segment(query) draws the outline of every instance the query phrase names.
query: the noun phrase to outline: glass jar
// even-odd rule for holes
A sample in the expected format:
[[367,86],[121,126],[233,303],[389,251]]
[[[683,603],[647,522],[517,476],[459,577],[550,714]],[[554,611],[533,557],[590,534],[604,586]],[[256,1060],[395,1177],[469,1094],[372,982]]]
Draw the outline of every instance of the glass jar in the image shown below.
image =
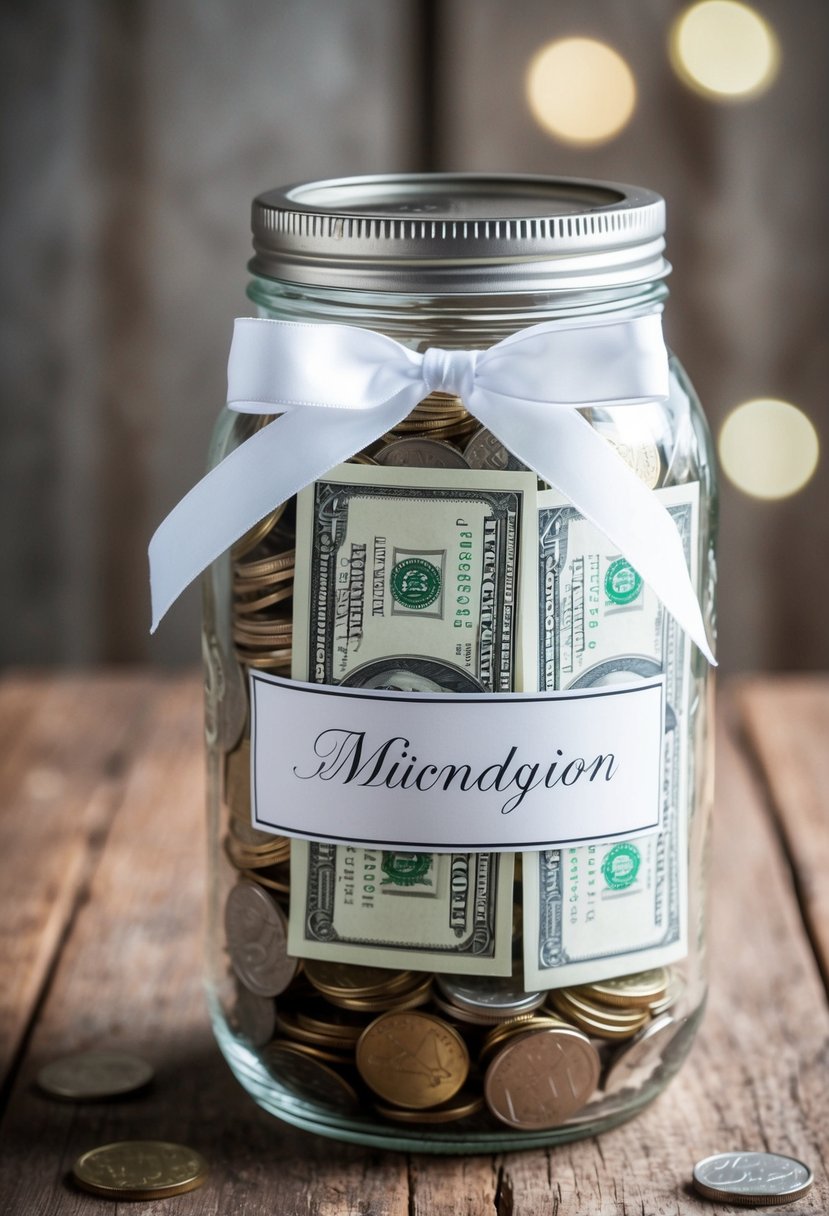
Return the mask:
[[[594,1135],[632,1116],[665,1088],[689,1050],[704,1007],[706,854],[712,797],[712,682],[707,662],[614,548],[540,481],[539,494],[540,599],[556,644],[548,657],[548,688],[589,688],[665,675],[667,696],[662,776],[665,803],[662,830],[649,836],[508,855],[513,977],[458,975],[451,960],[401,962],[428,916],[428,905],[454,855],[308,845],[251,826],[249,672],[312,676],[297,661],[299,625],[293,594],[295,570],[309,561],[308,520],[298,528],[295,498],[276,510],[212,565],[203,581],[210,874],[207,986],[216,1038],[235,1075],[262,1107],[297,1126],[358,1143],[439,1152],[487,1152],[529,1148]],[[417,175],[315,183],[261,196],[254,204],[254,257],[248,295],[262,318],[364,327],[390,336],[411,350],[483,349],[533,324],[602,317],[615,321],[659,311],[666,297],[662,199],[633,187],[538,178]],[[671,354],[668,400],[580,410],[676,519],[710,637],[714,632],[716,489],[711,441],[698,400],[678,360]],[[454,397],[434,392],[393,431],[350,459],[349,486],[438,463],[428,485],[461,483],[474,466],[501,488],[528,472]],[[301,961],[286,954],[286,923],[306,915],[307,888],[296,894],[298,850],[304,876],[312,853],[341,893],[348,885],[374,907],[384,880],[403,901],[380,914],[406,943],[370,968],[330,936],[323,956]],[[209,452],[211,468],[272,419],[223,410]],[[379,1064],[365,1048],[370,1026],[397,1013],[402,1042]],[[403,615],[394,645],[409,660],[418,627]],[[430,1071],[431,1096],[407,1087],[407,1076]],[[532,941],[533,979],[524,981],[520,959]],[[415,689],[426,669],[400,663]],[[536,1102],[532,1089],[548,1086],[553,1104]],[[525,601],[518,609],[538,621],[539,604]]]

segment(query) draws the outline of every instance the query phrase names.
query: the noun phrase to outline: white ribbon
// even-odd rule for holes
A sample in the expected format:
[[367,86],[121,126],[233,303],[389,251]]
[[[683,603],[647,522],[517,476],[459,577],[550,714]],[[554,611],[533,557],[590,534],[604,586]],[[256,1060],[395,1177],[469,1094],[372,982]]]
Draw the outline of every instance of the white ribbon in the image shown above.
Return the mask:
[[158,528],[149,546],[154,631],[170,605],[194,578],[276,506],[395,427],[428,393],[440,391],[459,395],[467,409],[528,467],[565,496],[626,558],[709,660],[715,664],[676,528],[666,509],[574,407],[624,405],[667,398],[670,372],[658,313],[613,321],[549,322],[529,327],[482,351],[429,349],[421,355],[385,335],[358,327],[245,318],[236,320],[228,367],[228,406],[235,411],[283,415],[245,441],[189,491]]

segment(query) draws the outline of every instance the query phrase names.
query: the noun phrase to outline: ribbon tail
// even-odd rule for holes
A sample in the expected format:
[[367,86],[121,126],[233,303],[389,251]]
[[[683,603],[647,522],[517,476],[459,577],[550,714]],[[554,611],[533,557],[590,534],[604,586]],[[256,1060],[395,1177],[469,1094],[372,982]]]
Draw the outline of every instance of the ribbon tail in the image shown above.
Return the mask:
[[543,404],[512,400],[507,407],[479,388],[472,394],[468,407],[511,451],[569,500],[584,517],[608,537],[650,587],[712,665],[717,665],[706,635],[701,609],[692,585],[679,534],[667,510],[593,428],[575,409],[551,409]]
[[157,529],[149,545],[152,616],[152,633],[179,594],[207,567],[280,503],[396,426],[423,396],[422,383],[411,383],[381,406],[367,409],[303,408],[283,415],[236,448],[187,493]]

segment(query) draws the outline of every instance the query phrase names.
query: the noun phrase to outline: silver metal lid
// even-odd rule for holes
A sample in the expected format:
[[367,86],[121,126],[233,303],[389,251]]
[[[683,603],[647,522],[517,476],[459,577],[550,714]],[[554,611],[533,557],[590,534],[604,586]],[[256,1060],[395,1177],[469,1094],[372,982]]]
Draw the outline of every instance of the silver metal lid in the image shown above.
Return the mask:
[[653,191],[623,184],[529,175],[473,174],[404,174],[350,177],[295,184],[261,194],[253,202],[252,221],[255,255],[249,266],[254,273],[292,283],[347,289],[449,294],[597,289],[647,282],[664,277],[670,268],[664,257],[665,201]]

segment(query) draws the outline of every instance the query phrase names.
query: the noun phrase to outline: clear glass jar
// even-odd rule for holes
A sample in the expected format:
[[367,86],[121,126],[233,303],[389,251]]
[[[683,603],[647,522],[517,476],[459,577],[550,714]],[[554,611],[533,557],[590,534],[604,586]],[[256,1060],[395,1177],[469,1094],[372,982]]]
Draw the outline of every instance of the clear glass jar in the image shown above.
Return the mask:
[[[426,983],[431,972],[415,967],[408,978],[391,969],[385,982],[342,963],[336,972],[282,960],[280,974],[259,984],[257,968],[290,913],[290,843],[249,826],[249,666],[290,676],[291,560],[279,556],[295,548],[293,501],[214,563],[203,580],[210,879],[206,982],[216,1038],[235,1075],[261,1106],[290,1123],[336,1138],[391,1148],[441,1152],[488,1152],[535,1147],[593,1135],[629,1118],[662,1091],[686,1056],[701,1017],[706,994],[705,931],[707,847],[712,797],[712,681],[707,661],[659,610],[649,625],[652,653],[643,653],[641,620],[603,664],[586,661],[558,686],[579,686],[670,669],[668,677],[675,787],[671,825],[636,853],[688,930],[684,957],[647,969],[642,978],[617,985],[585,982],[545,989],[543,1005],[513,993],[499,1010],[472,976],[472,993],[456,981]],[[568,281],[537,282],[532,289],[471,290],[392,290],[363,273],[364,287],[345,280],[322,286],[303,282],[286,257],[284,278],[258,272],[247,289],[260,317],[368,327],[421,352],[429,347],[483,349],[531,324],[600,315],[619,319],[658,308],[667,295],[660,269],[627,281],[575,287]],[[678,360],[671,354],[668,401],[581,411],[647,483],[681,514],[686,497],[698,494],[698,511],[685,540],[709,636],[714,636],[716,486],[710,436],[698,400]],[[399,1104],[354,1065],[356,1037],[385,1010],[412,1009],[440,1020],[469,1055],[469,1073],[462,1090],[436,1108]],[[497,1112],[493,1060],[522,1037],[564,1024],[589,1045],[599,1076],[594,1091],[552,1126]],[[524,868],[543,858],[566,873],[573,902],[599,881],[606,895],[626,893],[624,847],[609,845],[524,856]],[[463,451],[480,428],[458,402],[434,397],[411,413],[394,438],[428,434]],[[211,468],[270,419],[222,411],[209,453]],[[240,885],[265,909],[260,916],[241,906],[229,918],[228,905]],[[515,885],[515,945],[520,948],[522,889],[518,870]],[[569,212],[592,206],[586,185]],[[375,445],[352,458],[357,468],[379,450]],[[250,629],[250,621],[277,621],[273,631]],[[267,924],[273,906],[282,909],[272,927]],[[628,961],[618,974],[638,972]],[[514,980],[522,990],[520,962]],[[620,953],[618,940],[605,953]],[[592,878],[578,868],[593,865]]]

